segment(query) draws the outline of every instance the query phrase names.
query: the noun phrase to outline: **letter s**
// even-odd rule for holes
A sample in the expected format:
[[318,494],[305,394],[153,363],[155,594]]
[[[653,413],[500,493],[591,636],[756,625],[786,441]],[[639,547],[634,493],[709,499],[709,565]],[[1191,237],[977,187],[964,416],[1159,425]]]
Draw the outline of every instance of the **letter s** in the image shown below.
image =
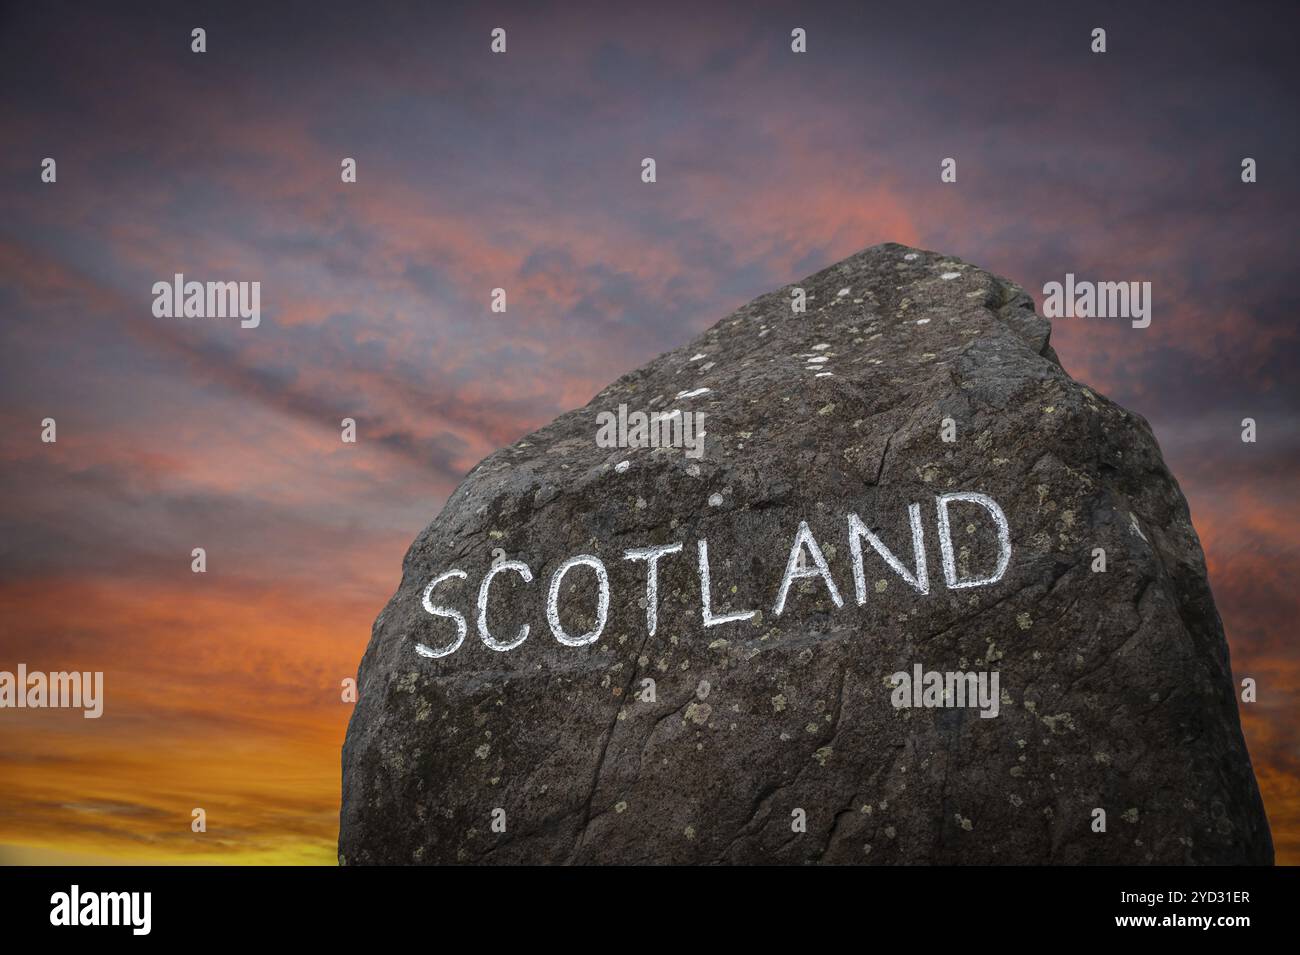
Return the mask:
[[429,658],[438,658],[452,654],[462,645],[467,633],[467,623],[463,615],[452,609],[432,604],[430,599],[433,589],[439,584],[453,577],[466,578],[468,574],[458,569],[453,569],[433,579],[423,591],[422,602],[424,609],[432,615],[454,619],[457,627],[457,636],[453,643],[447,647],[434,650],[422,643],[417,643],[415,649],[417,654]]

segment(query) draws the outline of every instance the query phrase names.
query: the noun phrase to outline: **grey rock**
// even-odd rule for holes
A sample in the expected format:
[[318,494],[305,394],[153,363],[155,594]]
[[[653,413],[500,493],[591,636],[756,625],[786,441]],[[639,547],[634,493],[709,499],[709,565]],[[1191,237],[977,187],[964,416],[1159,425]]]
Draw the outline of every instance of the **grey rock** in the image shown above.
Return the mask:
[[[1145,421],[1070,378],[1049,345],[1049,326],[1020,287],[959,260],[890,243],[871,248],[804,280],[807,312],[793,313],[792,285],[753,300],[689,343],[618,379],[592,401],[479,463],[408,550],[399,589],[377,619],[359,673],[360,695],[344,742],[340,859],[343,863],[1271,863],[1271,838],[1240,727],[1226,644],[1187,505]],[[1000,580],[978,586],[950,586],[940,547],[937,497],[962,491],[988,495],[1009,523],[1010,562]],[[566,646],[551,633],[545,606],[552,575],[568,557],[595,555],[608,572],[608,616],[595,642]],[[600,448],[597,414],[627,410],[705,412],[703,454],[696,460],[679,448]],[[893,676],[920,665],[926,670],[999,673],[997,716],[967,706],[896,707]],[[955,583],[993,576],[1003,550],[989,509],[961,500],[950,505]],[[915,577],[909,505],[918,504],[929,587],[924,594],[864,542],[862,602],[855,586],[849,515],[856,514]],[[569,639],[597,628],[598,583],[592,566],[574,566],[561,581],[558,616]],[[527,623],[528,639],[510,651],[491,650],[478,635],[476,597],[495,558],[526,563],[533,581],[507,568],[492,579],[487,620],[494,641],[509,641]],[[801,520],[807,522],[837,589],[839,606],[806,548],[780,615],[776,600]],[[681,542],[682,550],[658,560],[657,630],[648,632],[646,562],[623,559],[625,550]],[[426,611],[421,597],[430,581],[455,568],[465,572],[434,587],[429,604],[463,614],[468,632],[456,652],[430,658],[456,640],[456,619]],[[752,617],[705,627],[698,550],[707,540],[712,615],[755,611]],[[1095,809],[1106,811],[1106,832],[1094,832]],[[952,418],[956,440],[943,441],[943,419]],[[1095,571],[1095,548],[1105,549],[1106,571]]]

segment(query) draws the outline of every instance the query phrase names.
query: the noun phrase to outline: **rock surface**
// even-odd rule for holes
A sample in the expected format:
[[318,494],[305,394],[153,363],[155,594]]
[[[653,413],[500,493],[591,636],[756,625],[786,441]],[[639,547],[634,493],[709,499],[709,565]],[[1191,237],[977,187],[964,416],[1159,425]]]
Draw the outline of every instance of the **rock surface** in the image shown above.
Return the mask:
[[[1071,379],[1048,344],[1050,327],[1021,288],[959,260],[890,243],[870,248],[803,281],[807,311],[792,313],[792,285],[751,301],[690,343],[620,378],[589,403],[480,462],[407,552],[401,586],[378,618],[359,672],[360,695],[344,745],[340,861],[358,863],[1271,863],[1271,838],[1240,728],[1226,644],[1187,505],[1145,421]],[[598,557],[608,576],[608,608],[598,637],[580,646],[559,642],[547,618],[547,593],[556,569],[577,554]],[[677,448],[597,447],[598,414],[630,410],[705,412],[703,453],[697,460]],[[925,670],[999,673],[999,714],[987,719],[974,707],[896,707],[893,674]],[[569,568],[558,587],[558,624],[571,644],[600,625],[598,576],[592,563]],[[965,500],[949,504],[954,579],[945,574],[937,496],[972,491],[991,497],[1009,524],[1010,564],[995,582],[962,586],[994,575],[1001,551],[992,510]],[[656,632],[647,619],[647,560],[624,559],[627,549],[682,543],[657,561]],[[491,580],[486,625],[498,647],[530,632],[513,650],[493,649],[479,636],[477,602],[483,576],[504,558],[529,568],[500,570]],[[850,513],[876,534],[900,566],[861,543],[864,592],[855,585]],[[918,503],[928,588],[917,587],[909,506]],[[807,545],[790,552],[805,521],[838,592],[833,594]],[[711,624],[702,603],[699,540],[707,541]],[[788,568],[795,576],[778,615],[778,595]],[[1095,809],[1106,810],[1106,832],[1094,832]]]

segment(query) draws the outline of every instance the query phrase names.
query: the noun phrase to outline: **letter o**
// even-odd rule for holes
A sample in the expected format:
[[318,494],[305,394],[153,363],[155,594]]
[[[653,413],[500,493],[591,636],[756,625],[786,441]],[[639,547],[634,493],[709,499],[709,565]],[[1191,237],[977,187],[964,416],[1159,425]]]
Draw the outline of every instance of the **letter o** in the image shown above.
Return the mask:
[[[607,621],[609,601],[609,581],[607,571],[603,563],[594,555],[577,555],[564,562],[554,573],[550,582],[547,604],[547,619],[552,633],[561,644],[573,647],[583,646],[595,642],[603,631]],[[587,565],[595,570],[599,585],[596,628],[592,631],[577,637],[571,637],[566,634],[559,620],[558,609],[559,590],[565,575],[569,570],[578,565]]]

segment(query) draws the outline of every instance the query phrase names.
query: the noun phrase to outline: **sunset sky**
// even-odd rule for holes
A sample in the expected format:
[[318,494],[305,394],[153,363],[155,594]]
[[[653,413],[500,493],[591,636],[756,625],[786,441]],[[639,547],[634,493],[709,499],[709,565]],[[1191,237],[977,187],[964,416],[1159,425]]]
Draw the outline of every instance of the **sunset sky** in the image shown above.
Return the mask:
[[[1152,323],[1057,319],[1052,340],[1067,372],[1148,419],[1191,506],[1238,677],[1256,678],[1260,702],[1241,707],[1280,862],[1300,862],[1300,650],[1297,643],[1300,414],[1296,220],[1300,216],[1294,4],[978,4],[918,3],[413,3],[5,4],[0,16],[0,670],[104,670],[107,701],[98,721],[69,710],[0,710],[0,862],[335,863],[342,740],[350,710],[339,684],[355,673],[374,618],[399,583],[403,553],[468,470],[489,453],[585,402],[617,376],[684,342],[742,303],[878,242],[896,241],[958,256],[1022,284],[1042,304],[1042,284],[1065,277],[1152,282]],[[235,319],[156,319],[151,286],[180,272],[190,279],[260,281],[262,325],[244,330]],[[339,182],[342,158],[357,159],[358,183]],[[357,445],[339,441],[342,418],[357,419]],[[489,32],[507,29],[508,53],[491,54]],[[492,288],[508,290],[508,313],[489,311]],[[1258,160],[1258,183],[1241,182],[1242,157]],[[792,28],[807,29],[808,53],[790,52]],[[957,159],[958,182],[940,183],[942,158]],[[192,548],[207,549],[207,574],[190,572]],[[207,53],[191,53],[191,28],[207,29]],[[1240,441],[1242,418],[1257,419],[1258,443]],[[40,182],[42,158],[57,159],[57,183]],[[658,182],[641,183],[641,159],[656,158]],[[1092,54],[1090,31],[1107,29],[1108,52]],[[57,444],[40,442],[45,417],[57,420]],[[206,809],[208,832],[190,832],[194,807]]]

